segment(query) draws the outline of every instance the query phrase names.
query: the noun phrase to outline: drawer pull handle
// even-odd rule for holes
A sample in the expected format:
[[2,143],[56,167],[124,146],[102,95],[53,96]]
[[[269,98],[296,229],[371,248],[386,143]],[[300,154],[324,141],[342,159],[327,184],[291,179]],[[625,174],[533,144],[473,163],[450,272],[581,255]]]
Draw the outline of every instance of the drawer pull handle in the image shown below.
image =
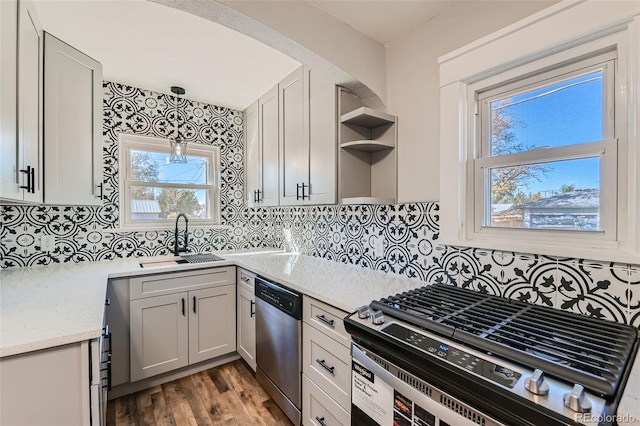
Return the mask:
[[250,317],[253,317],[255,314],[255,308],[254,310],[255,302],[252,300],[250,300]]
[[246,276],[242,276],[241,279],[243,281],[248,283],[250,282],[250,278]]
[[325,362],[325,360],[316,359],[316,362],[321,365],[324,369],[328,371],[329,373],[334,374],[334,370],[335,368],[331,366],[328,366]]
[[330,326],[333,326],[334,322],[335,321],[331,319],[327,319],[324,315],[316,315],[316,318]]
[[315,419],[321,426],[326,426],[326,423],[324,421],[324,417],[320,417],[316,416]]
[[197,303],[196,296],[193,296],[193,312],[195,315],[196,311],[196,305]]
[[181,301],[181,307],[182,315],[185,316],[185,298],[182,298]]

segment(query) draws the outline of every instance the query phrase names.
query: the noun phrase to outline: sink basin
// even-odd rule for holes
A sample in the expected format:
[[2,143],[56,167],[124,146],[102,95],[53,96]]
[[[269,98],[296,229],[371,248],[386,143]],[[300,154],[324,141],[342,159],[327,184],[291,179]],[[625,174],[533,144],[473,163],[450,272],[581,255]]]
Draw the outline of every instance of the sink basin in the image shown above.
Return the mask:
[[162,260],[147,262],[141,262],[140,265],[141,268],[159,267],[164,266],[170,266],[178,264],[182,264],[189,263],[187,260],[183,259],[177,259],[173,260]]
[[220,261],[224,260],[224,259],[212,254],[186,254],[177,259],[165,260],[158,260],[147,262],[141,262],[140,264],[141,268],[145,268],[166,266],[170,266],[178,264],[193,263],[200,263]]

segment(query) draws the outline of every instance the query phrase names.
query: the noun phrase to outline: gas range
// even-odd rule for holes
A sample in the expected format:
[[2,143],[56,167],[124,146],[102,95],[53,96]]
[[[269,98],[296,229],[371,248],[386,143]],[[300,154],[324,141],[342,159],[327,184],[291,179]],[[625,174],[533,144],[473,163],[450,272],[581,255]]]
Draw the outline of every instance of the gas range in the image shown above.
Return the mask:
[[485,413],[498,424],[548,425],[557,424],[615,424],[616,410],[638,347],[638,330],[632,327],[446,285],[436,284],[375,301],[345,319],[345,325],[358,347],[393,365],[398,365],[418,378],[446,392],[481,413]]

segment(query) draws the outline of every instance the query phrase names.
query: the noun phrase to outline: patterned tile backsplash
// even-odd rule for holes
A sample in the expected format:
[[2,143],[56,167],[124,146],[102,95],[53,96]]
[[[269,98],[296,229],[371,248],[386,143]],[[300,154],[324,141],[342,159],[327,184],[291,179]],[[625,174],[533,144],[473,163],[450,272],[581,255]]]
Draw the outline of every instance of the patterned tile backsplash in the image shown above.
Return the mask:
[[[243,205],[243,165],[242,112],[184,99],[184,126],[187,142],[219,146],[221,153],[221,209],[223,226],[194,229],[191,235],[190,252],[261,247],[278,247],[340,262],[417,278],[432,283],[439,282],[601,318],[640,326],[640,266],[586,261],[581,259],[560,259],[537,255],[439,245],[439,207],[437,203],[420,203],[389,205],[344,205],[264,208],[250,209]],[[102,207],[23,206],[0,205],[0,266],[4,268],[171,254],[173,231],[126,232],[118,229],[118,163],[117,140],[120,132],[160,137],[172,137],[173,128],[168,117],[173,111],[173,97],[111,82],[104,82],[104,181],[107,198]],[[48,253],[39,250],[41,235],[56,235],[55,251]]]

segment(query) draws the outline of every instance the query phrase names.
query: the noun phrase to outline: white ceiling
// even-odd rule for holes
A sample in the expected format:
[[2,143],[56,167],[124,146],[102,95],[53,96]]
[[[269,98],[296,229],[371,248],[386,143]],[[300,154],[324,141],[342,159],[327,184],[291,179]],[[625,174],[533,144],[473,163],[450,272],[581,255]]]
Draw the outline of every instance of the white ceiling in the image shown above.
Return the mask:
[[[155,3],[143,0],[34,0],[43,29],[103,63],[104,79],[169,94],[171,85],[184,86],[187,98],[243,110],[301,64],[287,56],[247,36],[205,19]],[[386,45],[454,5],[463,2],[450,0],[290,0],[307,2],[382,44]]]
[[448,0],[334,0],[322,0],[316,1],[310,0],[306,2],[311,4],[369,37],[386,46],[391,42],[410,32],[414,28],[445,11],[458,1]]
[[300,65],[293,59],[249,37],[202,18],[148,1],[132,0],[34,0],[40,22],[44,30],[72,45],[103,64],[104,79],[169,94],[171,85],[182,86],[186,91],[185,97],[217,105],[243,110]]

